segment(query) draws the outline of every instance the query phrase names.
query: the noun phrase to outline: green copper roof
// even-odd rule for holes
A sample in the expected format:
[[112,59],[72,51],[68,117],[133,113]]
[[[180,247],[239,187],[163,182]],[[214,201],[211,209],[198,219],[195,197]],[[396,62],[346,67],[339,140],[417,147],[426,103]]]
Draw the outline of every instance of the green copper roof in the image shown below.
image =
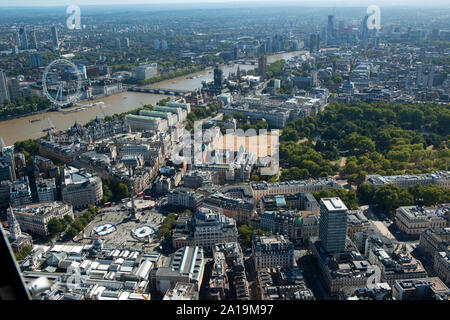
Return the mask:
[[166,116],[169,114],[166,112],[153,111],[145,110],[141,110],[140,113],[140,115],[149,115],[162,116]]
[[160,120],[160,118],[153,117],[140,115],[126,115],[126,118],[142,119],[147,120]]

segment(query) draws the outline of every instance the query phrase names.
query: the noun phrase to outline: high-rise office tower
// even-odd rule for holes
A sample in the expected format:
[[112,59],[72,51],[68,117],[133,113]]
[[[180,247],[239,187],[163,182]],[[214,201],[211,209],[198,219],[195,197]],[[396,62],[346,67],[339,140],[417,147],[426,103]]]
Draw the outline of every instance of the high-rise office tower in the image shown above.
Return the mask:
[[319,34],[312,34],[310,35],[309,46],[309,52],[311,53],[318,52],[320,48],[320,39]]
[[164,51],[168,49],[168,44],[166,40],[162,40],[161,45],[161,49]]
[[272,48],[272,39],[271,37],[267,37],[266,42],[266,51],[267,53],[271,53],[273,49]]
[[326,252],[334,253],[344,251],[346,246],[347,216],[348,209],[347,208],[340,198],[322,198],[320,201],[320,213],[319,236],[322,245]]
[[30,32],[30,49],[33,49],[38,50],[38,44],[36,36],[36,33],[34,29],[31,31]]
[[342,21],[339,21],[338,29],[339,33],[343,33],[345,28],[344,25],[344,21],[340,20]]
[[279,52],[283,50],[284,50],[284,39],[282,35],[275,34],[272,45],[272,48],[274,52]]
[[130,46],[130,41],[128,37],[126,37],[125,40],[125,44],[126,48],[129,48]]
[[33,53],[29,55],[30,62],[31,66],[35,68],[38,67],[42,67],[43,65],[43,60],[41,54],[37,53]]
[[368,15],[365,15],[362,22],[361,29],[361,42],[363,46],[366,46],[368,42],[369,36],[369,30],[367,26],[367,22],[369,17]]
[[21,46],[20,36],[19,32],[15,32],[13,36],[14,36],[14,45],[20,48]]
[[427,85],[428,88],[432,88],[434,83],[435,73],[435,66],[430,64],[429,69]]
[[420,62],[419,62],[416,67],[416,84],[418,87],[422,86],[423,82],[423,64]]
[[405,82],[405,89],[409,89],[411,85],[411,74],[412,73],[408,72],[407,75]]
[[258,59],[258,67],[259,75],[263,77],[265,77],[267,70],[267,56],[263,54],[264,55],[260,55]]
[[1,71],[0,69],[0,104],[4,104],[5,100],[6,100],[10,101],[10,97],[8,87],[8,82],[5,74],[2,69]]
[[116,38],[115,40],[116,44],[116,48],[117,50],[121,50],[121,40],[120,38]]
[[267,49],[265,41],[264,43],[263,41],[260,45],[258,54],[265,54],[267,53]]
[[328,45],[332,43],[333,43],[334,39],[334,23],[333,21],[334,17],[333,15],[329,15],[328,17],[327,32],[327,43]]
[[52,40],[54,48],[59,48],[59,44],[58,33],[56,26],[52,26],[51,30],[52,32]]
[[14,101],[19,98],[23,97],[23,92],[18,79],[16,78],[10,78],[8,82],[10,93],[10,100],[13,101]]
[[25,28],[26,27],[21,27],[23,28],[20,28],[19,32],[21,43],[21,49],[24,50],[28,49],[28,39],[27,34]]
[[439,37],[440,30],[438,29],[432,29],[432,31],[430,35],[429,34],[430,39],[435,40],[439,40],[440,36]]
[[234,60],[237,60],[239,57],[239,50],[240,52],[239,48],[234,48],[233,50],[233,54]]
[[155,50],[159,50],[160,48],[160,41],[158,40],[154,40],[154,48]]
[[222,88],[223,76],[223,72],[219,67],[217,64],[214,70],[214,86],[221,89]]

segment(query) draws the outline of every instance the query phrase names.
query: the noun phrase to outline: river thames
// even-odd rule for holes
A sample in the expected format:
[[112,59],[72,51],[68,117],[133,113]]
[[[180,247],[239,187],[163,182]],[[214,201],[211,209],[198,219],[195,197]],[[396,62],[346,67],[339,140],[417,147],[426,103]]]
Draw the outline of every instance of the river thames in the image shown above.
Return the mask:
[[[120,93],[89,102],[89,104],[103,101],[104,105],[97,105],[81,111],[68,113],[64,113],[60,111],[42,113],[35,115],[18,118],[0,122],[0,136],[4,141],[7,146],[19,141],[31,138],[35,139],[45,135],[44,129],[53,126],[58,130],[65,130],[74,124],[75,120],[80,124],[84,124],[97,117],[102,118],[106,115],[111,115],[126,112],[142,106],[144,104],[155,104],[160,100],[171,96],[142,93],[124,91]],[[203,71],[159,82],[148,86],[162,88],[187,90],[191,91],[201,87],[202,81],[209,81],[213,80],[213,69],[209,68]],[[288,59],[305,51],[297,51],[268,56],[268,63],[283,59]],[[232,65],[226,65],[220,66],[226,78],[230,72],[236,72],[238,64]],[[248,70],[256,68],[254,65],[239,65],[241,70]],[[88,102],[81,102],[81,104],[88,104]]]

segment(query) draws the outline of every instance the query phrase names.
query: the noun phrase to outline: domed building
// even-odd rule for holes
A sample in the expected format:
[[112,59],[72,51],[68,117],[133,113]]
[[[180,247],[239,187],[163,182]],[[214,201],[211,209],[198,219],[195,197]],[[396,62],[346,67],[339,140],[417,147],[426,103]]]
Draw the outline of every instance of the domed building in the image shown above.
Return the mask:
[[351,79],[347,79],[343,84],[341,88],[339,89],[339,93],[346,94],[353,94],[358,92],[355,88],[355,87],[354,83],[349,80]]
[[98,251],[102,250],[103,246],[103,242],[100,238],[96,238],[93,243],[93,247]]

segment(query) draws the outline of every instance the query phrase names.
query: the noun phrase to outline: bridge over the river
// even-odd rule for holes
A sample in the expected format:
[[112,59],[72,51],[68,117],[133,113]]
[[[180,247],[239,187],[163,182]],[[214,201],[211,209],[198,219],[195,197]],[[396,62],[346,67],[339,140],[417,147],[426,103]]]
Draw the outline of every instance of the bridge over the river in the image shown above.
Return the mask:
[[138,92],[154,94],[168,95],[183,96],[187,95],[190,91],[186,90],[174,89],[154,88],[133,87],[128,87],[128,91],[134,92]]

